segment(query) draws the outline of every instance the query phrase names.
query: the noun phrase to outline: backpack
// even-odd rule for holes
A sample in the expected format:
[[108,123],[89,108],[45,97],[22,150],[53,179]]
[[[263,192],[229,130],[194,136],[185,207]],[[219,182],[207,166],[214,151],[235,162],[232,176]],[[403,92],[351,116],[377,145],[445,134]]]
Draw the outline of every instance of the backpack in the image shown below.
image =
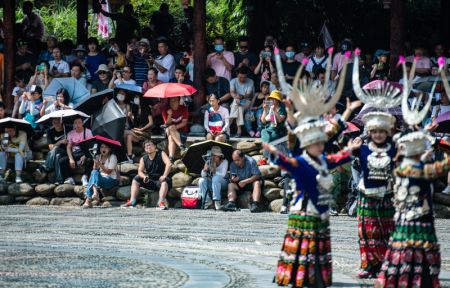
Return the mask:
[[323,60],[318,63],[314,60],[314,57],[312,57],[310,58],[313,64],[313,66],[311,72],[314,74],[316,74],[316,71],[321,68],[323,68],[323,66],[322,66],[327,60],[327,56],[325,56]]

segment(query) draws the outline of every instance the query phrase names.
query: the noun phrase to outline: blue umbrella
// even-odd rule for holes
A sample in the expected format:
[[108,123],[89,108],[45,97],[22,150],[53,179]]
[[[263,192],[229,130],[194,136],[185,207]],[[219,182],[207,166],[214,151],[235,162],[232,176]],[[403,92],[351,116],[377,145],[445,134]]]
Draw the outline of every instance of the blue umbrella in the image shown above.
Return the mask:
[[142,95],[142,87],[132,84],[119,84],[114,88],[114,92],[117,93],[118,90],[124,90],[128,93],[126,94],[137,95]]
[[50,83],[43,93],[44,98],[47,97],[56,97],[57,92],[61,87],[67,90],[70,97],[70,102],[75,105],[82,101],[90,96],[90,93],[85,86],[78,82],[75,78],[71,77],[67,77],[63,78],[54,78]]

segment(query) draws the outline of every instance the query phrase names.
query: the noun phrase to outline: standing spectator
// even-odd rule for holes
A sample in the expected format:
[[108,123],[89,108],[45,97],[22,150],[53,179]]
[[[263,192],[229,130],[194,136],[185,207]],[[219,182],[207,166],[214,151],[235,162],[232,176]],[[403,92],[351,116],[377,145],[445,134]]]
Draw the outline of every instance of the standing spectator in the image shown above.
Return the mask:
[[28,45],[26,41],[22,40],[17,40],[17,46],[18,50],[16,54],[15,61],[15,75],[22,77],[27,84],[35,70],[35,58],[33,54],[28,50]]
[[26,132],[19,130],[14,127],[10,127],[3,129],[7,135],[7,144],[2,140],[2,144],[0,155],[0,182],[5,182],[4,175],[5,170],[7,167],[7,160],[8,156],[13,156],[14,160],[16,176],[15,181],[17,183],[23,183],[21,175],[25,161],[30,160],[32,157],[31,150],[29,149]]
[[111,47],[109,51],[111,56],[109,61],[108,68],[112,69],[122,69],[126,64],[126,56],[124,52],[125,50],[122,50],[119,45],[115,39],[111,39],[110,42],[111,43]]
[[49,75],[55,78],[68,77],[69,77],[70,73],[70,69],[69,65],[66,61],[62,60],[62,56],[61,51],[59,47],[54,47],[53,50],[53,56],[54,60],[49,61],[49,67],[50,65],[49,71]]
[[186,70],[185,66],[181,65],[177,65],[175,68],[175,77],[170,80],[169,82],[172,83],[178,83],[182,84],[193,85],[193,82],[187,77],[186,76]]
[[231,80],[231,72],[233,68],[235,62],[233,53],[225,50],[224,42],[224,38],[221,36],[216,36],[214,40],[214,50],[216,51],[208,55],[207,60],[207,66],[215,70],[217,76],[226,78],[227,80]]
[[91,89],[91,94],[96,93],[108,89],[108,88],[110,81],[110,77],[111,73],[106,64],[100,64],[96,72],[94,73],[98,75],[98,79],[93,81]]
[[156,59],[150,58],[149,63],[159,70],[158,76],[158,80],[163,81],[161,82],[167,83],[174,77],[175,69],[175,61],[173,55],[169,54],[168,46],[166,40],[158,40],[158,51],[160,55]]
[[257,57],[253,52],[249,51],[249,38],[246,36],[240,36],[238,40],[239,49],[238,52],[234,53],[235,65],[236,69],[237,69],[244,66],[248,68],[249,68],[250,75],[247,75],[254,80],[254,76],[253,72],[255,68],[258,63],[258,59]]
[[157,38],[162,37],[164,37],[169,38],[169,37],[174,25],[174,20],[173,16],[169,13],[169,5],[163,2],[160,6],[159,11],[156,11],[152,14],[150,22],[150,26]]
[[140,25],[138,19],[134,17],[134,9],[132,4],[125,4],[123,8],[123,13],[110,13],[101,9],[100,12],[107,17],[111,18],[111,19],[116,21],[116,30],[115,37],[120,48],[123,52],[126,48],[128,43],[133,36],[140,36],[140,30],[141,32]]
[[83,118],[79,117],[74,119],[73,126],[73,130],[68,133],[67,138],[68,143],[66,150],[67,156],[61,158],[59,164],[61,168],[63,178],[57,180],[58,183],[63,179],[65,179],[64,183],[69,184],[75,185],[75,181],[72,176],[72,169],[74,169],[78,166],[84,166],[84,173],[82,177],[82,185],[87,187],[88,181],[88,175],[90,175],[92,168],[92,159],[86,156],[79,146],[80,142],[89,138],[93,137],[91,130],[83,127]]
[[127,48],[126,59],[131,65],[133,69],[135,77],[136,85],[143,87],[142,86],[145,80],[146,81],[149,68],[154,64],[149,62],[152,58],[149,50],[150,46],[149,40],[143,38],[138,42],[137,49],[132,43],[128,44]]
[[52,60],[54,60],[53,55],[53,47],[54,49],[57,45],[57,38],[53,35],[49,35],[46,42],[47,48],[41,51],[38,58],[38,62],[44,62],[42,61],[48,62]]
[[408,62],[413,62],[414,58],[417,58],[415,74],[421,77],[430,75],[431,71],[431,63],[430,58],[426,57],[425,54],[425,49],[419,46],[414,49],[414,55],[406,57],[405,61]]
[[[331,80],[333,81],[337,80],[337,77],[343,68],[346,60],[345,53],[352,50],[352,43],[350,39],[346,38],[342,42],[339,47],[339,52],[334,56],[332,64],[331,73]],[[348,58],[348,64],[353,63],[353,59],[352,56],[349,60]],[[351,75],[349,72],[347,75]]]
[[308,58],[310,58],[312,53],[312,50],[309,43],[305,42],[300,42],[302,43],[299,43],[298,47],[300,51],[300,52],[295,55],[295,57],[294,57],[297,62],[302,63],[303,59]]
[[86,88],[87,88],[87,80],[85,76],[84,75],[84,69],[81,64],[73,64],[71,70],[71,77],[75,79],[76,81]]
[[277,90],[281,91],[281,85],[279,81],[278,76],[276,72],[276,70],[274,74],[273,72],[271,75],[270,81],[270,85],[269,89],[271,93],[273,90]]
[[83,205],[83,208],[92,208],[92,200],[99,200],[99,189],[110,189],[119,185],[118,177],[117,160],[116,155],[112,153],[111,147],[103,143],[100,146],[100,153],[93,161],[93,169],[91,173],[85,194],[87,199]]
[[217,96],[220,104],[225,107],[229,108],[233,100],[233,98],[230,93],[230,83],[226,78],[217,76],[215,70],[211,68],[207,68],[206,73],[205,71],[206,77],[206,94],[209,95],[213,94]]
[[291,84],[300,65],[301,64],[294,59],[295,53],[295,51],[293,45],[288,45],[285,52],[286,60],[282,62],[283,66],[283,70],[285,74],[285,77],[288,83]]
[[90,37],[88,40],[88,53],[86,57],[86,66],[91,76],[91,81],[93,81],[98,80],[98,76],[95,72],[99,67],[102,64],[107,64],[107,60],[106,57],[99,53],[98,50],[99,43],[96,37]]
[[145,152],[145,155],[139,160],[138,175],[133,178],[131,189],[131,199],[121,207],[135,207],[137,203],[137,198],[139,194],[140,187],[142,187],[151,190],[159,190],[159,200],[157,206],[159,209],[166,210],[168,209],[168,203],[166,199],[167,194],[172,186],[172,180],[169,176],[171,168],[171,163],[168,157],[164,151],[159,151],[152,140],[146,140],[143,144]]
[[33,3],[30,1],[25,1],[22,6],[22,10],[24,15],[25,15],[22,21],[21,26],[22,32],[26,41],[28,42],[32,51],[37,54],[40,48],[39,46],[42,40],[45,30],[44,25],[39,15],[33,12]]
[[66,138],[64,125],[61,119],[57,118],[52,118],[52,128],[47,130],[47,139],[49,151],[45,163],[37,168],[36,172],[39,174],[46,172],[47,173],[53,171],[55,171],[53,182],[58,185],[62,183],[64,179],[63,178],[61,169],[60,164],[60,159],[67,155],[66,150],[67,140]]
[[232,155],[233,162],[230,165],[230,171],[231,177],[230,182],[228,185],[228,203],[220,208],[225,211],[236,211],[237,209],[236,202],[238,195],[248,191],[252,192],[252,199],[253,201],[250,205],[250,212],[254,213],[263,211],[260,204],[263,181],[261,177],[261,173],[258,168],[255,160],[251,157],[246,155],[240,150],[235,150]]
[[180,105],[180,97],[174,97],[169,99],[169,107],[163,110],[162,115],[166,128],[165,130],[168,140],[169,160],[173,163],[177,145],[179,147],[182,153],[184,153],[186,149],[184,144],[187,138],[187,134],[188,130],[187,124],[189,113],[187,107]]
[[259,56],[259,62],[254,71],[255,75],[260,77],[261,81],[260,82],[264,81],[268,81],[271,79],[271,75],[275,73],[275,69],[272,62],[272,53],[271,48],[270,46],[266,46]]
[[326,69],[327,59],[329,58],[324,54],[325,50],[323,44],[319,43],[318,43],[315,48],[314,53],[311,57],[305,68],[306,71],[310,73],[314,77],[318,74],[318,70],[325,69]]
[[136,85],[136,81],[135,80],[131,78],[132,74],[132,71],[130,66],[125,66],[122,71],[114,70],[112,78],[109,84],[109,88],[113,88],[119,85],[124,84]]
[[[199,181],[200,194],[202,195],[202,199],[205,199],[204,209],[209,209],[212,205],[214,200],[214,205],[216,210],[221,210],[221,192],[227,189],[228,182],[226,178],[228,169],[228,160],[224,156],[220,147],[218,146],[212,146],[210,152],[211,150],[211,159],[205,163],[204,167],[201,172],[202,177]],[[212,197],[206,192],[210,189],[208,188],[211,187]]]
[[388,51],[380,49],[375,52],[375,58],[376,56],[375,62],[372,66],[372,70],[370,73],[370,79],[373,80],[387,80],[389,73],[389,61],[388,59],[389,51]]
[[261,138],[264,143],[269,143],[282,137],[286,136],[287,133],[285,125],[285,122],[287,114],[285,107],[282,103],[283,99],[280,91],[275,90],[270,93],[267,100],[263,104],[263,112],[260,118],[261,122],[266,126],[261,132]]
[[219,99],[215,94],[211,94],[208,99],[209,105],[210,105],[205,112],[204,119],[204,127],[207,132],[206,139],[209,140],[214,140],[220,142],[226,142],[229,137],[230,133],[229,128],[229,113],[227,109],[219,104]]
[[[439,43],[435,45],[434,50],[434,56],[430,58],[430,60],[432,68],[438,68],[438,61],[439,57],[445,57],[444,53],[445,51],[444,45],[440,43]],[[436,73],[437,75],[437,70]]]
[[244,114],[246,109],[250,106],[250,102],[254,94],[254,81],[248,78],[248,72],[246,67],[240,67],[237,72],[237,77],[231,80],[230,85],[230,93],[234,100],[231,105],[230,118],[230,126],[232,123],[232,119],[236,119],[237,131],[236,137],[240,137],[242,134],[242,127],[244,124]]
[[42,90],[40,86],[33,85],[30,89],[30,91],[22,94],[22,99],[19,111],[20,114],[23,115],[23,119],[30,123],[33,128],[36,128],[36,122],[39,118],[42,105],[43,105],[42,100]]

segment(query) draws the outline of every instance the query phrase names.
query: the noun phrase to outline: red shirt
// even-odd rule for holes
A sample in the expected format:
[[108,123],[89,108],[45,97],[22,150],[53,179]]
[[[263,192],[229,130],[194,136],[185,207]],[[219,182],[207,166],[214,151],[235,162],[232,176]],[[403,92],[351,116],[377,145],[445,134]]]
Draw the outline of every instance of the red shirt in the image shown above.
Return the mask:
[[[189,113],[187,107],[185,106],[180,105],[177,110],[172,110],[172,121],[171,123],[176,125],[181,123],[183,119],[188,119],[189,115]],[[162,116],[165,124],[167,121],[168,116],[167,111],[172,108],[168,107],[170,108],[165,108],[162,113]],[[182,132],[187,133],[188,129],[187,125],[179,130]]]

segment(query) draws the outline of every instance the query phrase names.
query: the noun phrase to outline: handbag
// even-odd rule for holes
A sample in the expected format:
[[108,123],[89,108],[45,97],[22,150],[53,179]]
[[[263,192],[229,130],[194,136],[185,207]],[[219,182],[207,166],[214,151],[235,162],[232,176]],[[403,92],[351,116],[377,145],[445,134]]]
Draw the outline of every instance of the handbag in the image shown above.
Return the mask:
[[182,203],[181,203],[183,208],[190,209],[199,209],[201,205],[201,199],[200,188],[197,186],[187,186],[183,189],[181,197]]

